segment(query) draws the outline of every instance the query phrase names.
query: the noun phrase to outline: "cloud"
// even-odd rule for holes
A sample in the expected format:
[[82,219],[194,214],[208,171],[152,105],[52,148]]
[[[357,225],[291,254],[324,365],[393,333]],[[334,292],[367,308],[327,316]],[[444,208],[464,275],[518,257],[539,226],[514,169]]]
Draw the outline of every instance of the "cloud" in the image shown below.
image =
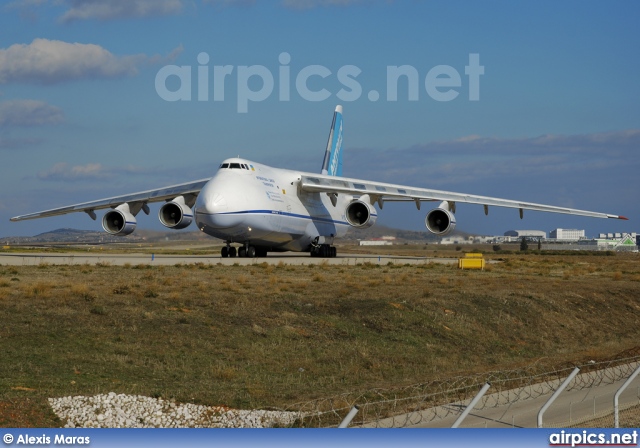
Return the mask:
[[55,106],[50,105],[42,101],[30,100],[13,100],[0,103],[0,127],[25,126],[36,126],[54,124],[58,124],[64,121],[64,115],[61,109]]
[[[16,0],[6,5],[5,10],[18,10],[22,18],[28,20],[36,20],[38,16],[38,9],[48,5],[57,7],[64,6],[66,9],[60,17],[60,22],[67,23],[76,21],[91,20],[109,21],[113,20],[167,16],[180,14],[186,6],[194,3],[186,0],[61,0]],[[346,7],[359,4],[371,4],[376,0],[280,0],[280,6],[288,9],[301,10],[308,10],[320,7]],[[203,4],[213,5],[219,7],[247,7],[257,4],[257,0],[201,0]]]
[[[101,46],[93,44],[71,43],[57,40],[39,39],[34,39],[31,44],[15,44],[6,49],[0,49],[0,84],[9,83],[22,83],[53,84],[81,79],[114,78],[136,75],[140,65],[156,63],[168,59],[156,56],[150,57],[142,54],[123,56],[116,56]],[[181,52],[181,46],[170,54],[168,58],[173,58]]]
[[97,0],[15,0],[5,5],[4,9],[8,11],[17,11],[23,19],[32,21],[37,20],[41,9],[48,7],[52,7],[57,9],[64,8],[59,20],[64,23],[85,20],[97,20],[106,21],[122,19],[156,17],[180,14],[184,8],[185,0],[113,0],[107,1]]
[[533,138],[512,139],[472,137],[443,142],[435,142],[399,149],[378,150],[363,148],[352,148],[345,152],[345,176],[362,177],[364,172],[370,178],[386,182],[425,186],[435,188],[462,183],[503,181],[507,179],[542,178],[582,175],[606,170],[610,175],[617,170],[627,172],[633,166],[639,168],[636,155],[640,145],[640,129],[613,132],[576,135],[545,135]]
[[90,163],[83,165],[70,166],[66,163],[62,162],[54,164],[51,168],[41,171],[37,174],[38,179],[46,181],[63,182],[91,181],[111,179],[123,174],[134,174],[144,172],[144,170],[133,166],[117,167],[107,167],[99,163]]
[[100,0],[66,0],[70,7],[60,18],[61,22],[69,22],[79,20],[86,20],[95,19],[104,21],[128,18],[137,18],[163,16],[179,14],[183,8],[183,0],[112,0],[108,1]]
[[7,3],[4,8],[4,9],[8,11],[12,11],[17,10],[20,16],[23,20],[34,21],[38,19],[38,12],[39,8],[48,3],[48,0],[18,0]]

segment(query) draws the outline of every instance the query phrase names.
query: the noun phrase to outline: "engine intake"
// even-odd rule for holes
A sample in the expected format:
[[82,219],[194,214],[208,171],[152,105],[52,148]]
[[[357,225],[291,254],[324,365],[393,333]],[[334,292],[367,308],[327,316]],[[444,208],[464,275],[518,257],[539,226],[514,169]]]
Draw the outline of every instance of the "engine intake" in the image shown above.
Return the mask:
[[116,208],[116,209],[108,212],[103,216],[102,223],[103,229],[108,233],[112,235],[124,236],[130,234],[135,230],[137,222],[134,216],[126,210]]
[[347,221],[351,226],[364,229],[373,226],[377,219],[377,212],[373,206],[360,200],[354,200],[345,208],[345,216]]
[[427,213],[425,220],[425,224],[428,230],[436,235],[443,236],[448,234],[455,229],[456,221],[454,214],[447,210],[440,208],[436,208]]
[[173,201],[168,202],[161,207],[159,211],[159,221],[166,227],[172,229],[183,229],[189,226],[193,220],[193,214],[191,209],[185,204],[183,200],[174,199]]

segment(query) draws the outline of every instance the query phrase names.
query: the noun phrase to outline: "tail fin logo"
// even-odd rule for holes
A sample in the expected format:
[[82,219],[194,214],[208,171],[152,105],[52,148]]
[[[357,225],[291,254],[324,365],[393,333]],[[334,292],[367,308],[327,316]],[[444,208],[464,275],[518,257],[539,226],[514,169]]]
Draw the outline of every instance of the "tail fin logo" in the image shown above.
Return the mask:
[[336,176],[340,176],[342,173],[342,120],[340,120],[340,126],[337,133],[335,146],[332,149],[331,156],[331,160],[328,172],[329,175]]
[[333,176],[342,176],[342,153],[343,131],[342,106],[338,105],[335,110],[331,129],[324,158],[322,170],[322,174],[327,174]]

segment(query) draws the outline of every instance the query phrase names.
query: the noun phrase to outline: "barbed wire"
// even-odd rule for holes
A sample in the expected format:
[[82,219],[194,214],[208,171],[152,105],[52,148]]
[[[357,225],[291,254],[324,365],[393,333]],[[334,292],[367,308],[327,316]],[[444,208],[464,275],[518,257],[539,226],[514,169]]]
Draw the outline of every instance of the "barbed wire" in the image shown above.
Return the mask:
[[640,346],[617,355],[614,359],[597,362],[589,361],[578,364],[569,363],[553,368],[536,363],[523,368],[447,378],[397,388],[373,389],[360,393],[346,393],[289,406],[286,410],[299,412],[300,416],[294,426],[315,427],[337,426],[353,406],[359,406],[359,411],[351,425],[382,428],[415,426],[442,419],[452,415],[458,415],[486,382],[491,384],[490,394],[484,396],[476,406],[476,410],[507,405],[553,393],[575,367],[580,367],[580,374],[573,379],[567,390],[582,390],[613,383],[630,376],[640,365]]

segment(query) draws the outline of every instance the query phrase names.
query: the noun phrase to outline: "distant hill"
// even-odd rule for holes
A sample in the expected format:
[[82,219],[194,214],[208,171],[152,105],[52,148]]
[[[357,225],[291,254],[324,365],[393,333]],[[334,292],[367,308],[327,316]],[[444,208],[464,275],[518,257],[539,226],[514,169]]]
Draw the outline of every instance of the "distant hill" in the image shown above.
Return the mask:
[[0,241],[3,245],[20,244],[59,243],[98,244],[116,242],[129,242],[144,241],[143,237],[139,235],[131,235],[124,237],[117,237],[102,231],[83,230],[68,228],[62,228],[42,233],[34,236],[22,236],[0,237]]
[[[96,244],[134,242],[186,241],[220,241],[198,231],[158,231],[139,229],[132,234],[123,237],[110,235],[103,231],[85,230],[66,228],[62,228],[31,236],[0,237],[0,245],[23,244],[56,243]],[[397,229],[384,226],[374,226],[367,229],[350,229],[347,234],[342,240],[350,241],[365,240],[387,236],[394,236],[398,242],[436,242],[439,238],[427,231],[416,231]],[[463,232],[454,231],[452,234],[465,237],[471,235]]]
[[93,231],[83,230],[68,228],[62,228],[36,235],[32,238],[44,239],[60,237],[60,238],[64,238],[83,237],[88,235],[92,235],[98,232]]

